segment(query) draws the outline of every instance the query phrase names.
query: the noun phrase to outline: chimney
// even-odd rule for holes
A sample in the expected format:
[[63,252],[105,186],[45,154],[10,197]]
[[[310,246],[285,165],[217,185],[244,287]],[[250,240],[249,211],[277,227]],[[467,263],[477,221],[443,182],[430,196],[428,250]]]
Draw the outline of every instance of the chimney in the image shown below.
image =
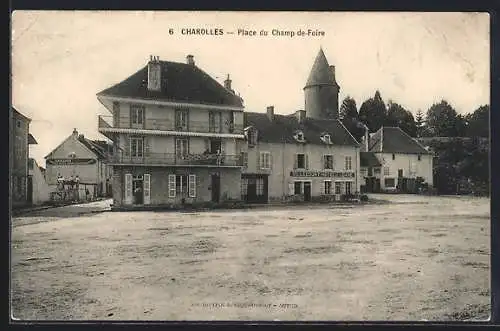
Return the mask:
[[267,116],[271,122],[272,120],[273,122],[274,114],[274,106],[268,106],[267,109]]
[[76,128],[75,127],[72,133],[72,136],[75,138],[79,137],[78,136],[78,132]]
[[231,85],[232,79],[231,81],[230,77],[228,73],[226,80],[224,82],[224,87],[229,90],[232,91]]
[[305,120],[306,116],[306,111],[304,110],[299,110],[297,111],[296,111],[295,115],[299,123],[301,123]]
[[160,91],[161,89],[161,64],[159,60],[159,57],[157,56],[150,55],[150,60],[148,63],[148,83],[147,81],[148,90],[153,91]]
[[187,64],[191,65],[195,65],[194,56],[192,55],[187,55],[186,60]]

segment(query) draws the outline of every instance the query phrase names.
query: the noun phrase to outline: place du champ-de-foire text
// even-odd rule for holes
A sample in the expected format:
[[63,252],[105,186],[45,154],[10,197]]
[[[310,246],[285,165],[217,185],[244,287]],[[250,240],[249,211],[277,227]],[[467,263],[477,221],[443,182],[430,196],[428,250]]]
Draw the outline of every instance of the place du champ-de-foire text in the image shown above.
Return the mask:
[[287,37],[291,38],[296,37],[324,37],[326,32],[316,29],[290,29],[286,30],[280,29],[263,29],[259,30],[251,29],[239,28],[232,30],[226,30],[222,28],[196,28],[169,28],[169,35],[175,35],[180,34],[184,36],[217,36],[232,35],[242,37]]

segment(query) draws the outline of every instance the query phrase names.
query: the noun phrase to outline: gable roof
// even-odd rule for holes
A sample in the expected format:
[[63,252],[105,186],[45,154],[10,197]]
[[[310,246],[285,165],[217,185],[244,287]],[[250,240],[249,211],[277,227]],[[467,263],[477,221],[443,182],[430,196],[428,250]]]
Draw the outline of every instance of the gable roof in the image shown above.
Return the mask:
[[373,152],[360,152],[360,166],[365,167],[380,167],[381,165],[380,161],[377,158]]
[[11,108],[13,112],[16,116],[20,117],[25,120],[29,122],[31,122],[31,118],[28,117],[19,112],[15,107],[11,106]]
[[151,91],[147,89],[148,73],[148,64],[135,73],[124,80],[98,93],[97,96],[107,96],[128,97],[158,100],[213,105],[221,105],[243,107],[242,99],[231,91],[227,89],[206,73],[195,65],[183,63],[167,61],[159,61],[161,68],[161,91]]
[[299,130],[303,132],[306,143],[321,145],[326,145],[321,139],[322,133],[329,133],[331,141],[334,145],[354,146],[358,146],[359,144],[339,120],[320,120],[307,118],[300,124],[294,115],[282,115],[274,114],[272,122],[269,118],[266,113],[244,112],[244,127],[254,126],[258,131],[258,141],[270,143],[289,143],[294,144],[298,142],[294,139],[294,134]]
[[398,127],[381,127],[379,130],[370,136],[368,151],[372,152],[391,153],[418,154],[429,154],[430,152],[425,149],[420,143]]

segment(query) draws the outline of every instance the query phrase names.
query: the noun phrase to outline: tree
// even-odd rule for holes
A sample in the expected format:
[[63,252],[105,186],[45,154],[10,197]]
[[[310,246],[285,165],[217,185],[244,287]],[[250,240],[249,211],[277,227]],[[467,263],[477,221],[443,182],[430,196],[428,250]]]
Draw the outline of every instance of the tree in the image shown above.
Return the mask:
[[476,109],[473,113],[466,116],[465,119],[467,123],[466,136],[471,137],[489,137],[489,130],[490,122],[489,124],[490,110],[490,105],[483,105]]
[[457,115],[456,111],[449,103],[444,100],[440,102],[432,105],[427,112],[427,126],[434,136],[449,137],[454,137],[459,136],[461,130],[462,124],[462,119]]
[[385,123],[384,125],[388,126],[399,127],[408,134],[413,137],[415,137],[417,133],[417,129],[416,126],[415,121],[412,114],[407,110],[403,107],[395,102],[389,101]]
[[384,102],[381,97],[380,92],[377,90],[374,97],[367,100],[361,105],[359,112],[359,119],[368,126],[371,132],[377,131],[384,124],[386,115],[386,107]]
[[415,120],[416,134],[417,137],[421,137],[423,132],[425,123],[424,122],[424,117],[423,112],[419,109],[416,114]]
[[351,118],[358,119],[358,112],[356,102],[354,99],[349,96],[347,96],[343,101],[340,108],[340,114],[342,119]]

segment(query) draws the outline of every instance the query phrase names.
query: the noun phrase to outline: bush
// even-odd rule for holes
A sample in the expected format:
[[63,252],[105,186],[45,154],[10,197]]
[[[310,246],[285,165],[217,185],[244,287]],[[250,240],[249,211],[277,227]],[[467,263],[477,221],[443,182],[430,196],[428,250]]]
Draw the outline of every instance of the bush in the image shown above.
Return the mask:
[[360,201],[363,201],[364,202],[368,201],[368,196],[366,194],[362,194],[360,197]]

